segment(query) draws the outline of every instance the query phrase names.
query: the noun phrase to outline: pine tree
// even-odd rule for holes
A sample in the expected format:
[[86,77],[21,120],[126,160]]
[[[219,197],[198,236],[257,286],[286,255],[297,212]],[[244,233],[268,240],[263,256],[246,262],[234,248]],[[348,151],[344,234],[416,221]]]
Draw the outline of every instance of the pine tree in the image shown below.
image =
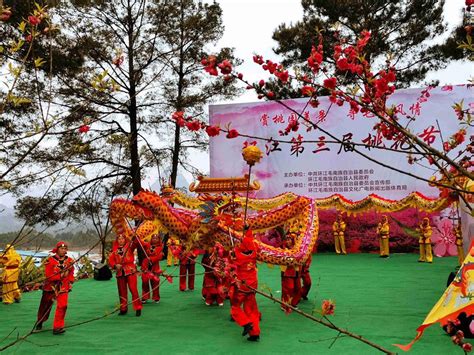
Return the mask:
[[374,0],[301,0],[304,12],[303,19],[295,24],[281,24],[275,31],[273,37],[278,43],[275,53],[283,55],[285,65],[300,64],[306,61],[310,54],[312,46],[318,44],[318,30],[323,34],[325,46],[324,51],[326,58],[332,58],[332,45],[334,38],[343,35],[355,39],[364,29],[372,33],[372,39],[366,50],[366,59],[370,60],[375,63],[382,63],[389,57],[397,70],[398,87],[405,87],[423,80],[429,70],[442,68],[446,63],[438,45],[428,42],[445,31],[443,20],[443,12],[444,0],[406,0],[396,1]]
[[[163,47],[174,53],[166,62],[167,72],[161,86],[166,104],[166,111],[169,115],[169,110],[178,111],[186,111],[186,115],[194,117],[205,118],[204,105],[209,102],[219,99],[230,99],[239,92],[232,83],[227,83],[223,80],[205,80],[209,77],[202,70],[201,58],[207,57],[206,50],[220,39],[224,31],[224,27],[222,23],[222,11],[218,3],[205,4],[191,0],[181,0],[179,1],[164,1],[159,10],[168,13],[167,30],[162,40]],[[174,132],[174,139],[170,149],[171,155],[170,183],[175,186],[179,166],[193,173],[197,172],[188,160],[190,149],[203,150],[207,148],[207,137],[194,133],[190,134],[188,130],[184,130],[174,121],[170,121]],[[240,64],[234,57],[232,48],[223,48],[216,54],[218,58],[228,58],[233,59],[235,63]]]

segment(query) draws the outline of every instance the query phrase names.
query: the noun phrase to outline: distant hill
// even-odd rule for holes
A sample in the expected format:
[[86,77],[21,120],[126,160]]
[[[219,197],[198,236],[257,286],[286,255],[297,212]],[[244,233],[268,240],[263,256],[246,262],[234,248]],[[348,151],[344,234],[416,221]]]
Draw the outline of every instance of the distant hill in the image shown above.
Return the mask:
[[15,231],[20,229],[23,225],[23,220],[21,220],[15,217],[15,210],[4,205],[0,204],[0,233],[6,233]]
[[[0,204],[0,233],[8,233],[20,230],[23,226],[24,220],[20,219],[15,216],[15,210]],[[68,224],[63,222],[60,222],[53,226],[47,228],[47,232],[54,235],[55,234],[66,232],[80,232],[92,227],[92,224],[86,220],[82,223],[72,223]],[[36,230],[43,230],[42,226],[36,226]]]
[[28,233],[29,230],[24,230],[24,237],[17,238],[19,230],[0,234],[0,248],[4,248],[6,244],[12,243],[16,239],[17,239],[14,244],[17,249],[41,249],[48,248],[53,246],[57,243],[57,239],[56,239],[50,234],[45,233],[41,234],[33,230],[31,233]]

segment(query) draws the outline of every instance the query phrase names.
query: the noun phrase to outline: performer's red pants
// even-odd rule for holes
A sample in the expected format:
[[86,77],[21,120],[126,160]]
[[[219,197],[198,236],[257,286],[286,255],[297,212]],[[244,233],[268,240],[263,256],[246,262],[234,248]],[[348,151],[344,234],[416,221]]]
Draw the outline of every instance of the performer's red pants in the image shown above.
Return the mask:
[[221,280],[220,280],[214,275],[210,272],[206,272],[203,278],[203,282],[202,295],[205,300],[206,304],[211,304],[215,301],[218,305],[223,304],[225,297],[224,290],[224,286]]
[[282,301],[292,305],[293,307],[297,306],[301,298],[301,286],[299,277],[282,277]]
[[218,284],[218,285],[212,287],[206,286],[203,287],[203,291],[202,294],[205,299],[206,304],[213,304],[214,300],[219,306],[219,304],[223,304],[225,297],[223,290],[223,286]]
[[311,288],[312,282],[311,277],[309,272],[303,272],[301,276],[303,284],[301,291],[301,296],[303,297],[307,297]]
[[[236,322],[239,326],[243,326],[249,323],[252,323],[252,328],[248,334],[252,336],[256,336],[260,334],[259,321],[260,323],[260,312],[259,312],[254,292],[245,293],[234,289],[231,299],[231,316]],[[243,303],[243,311],[241,307]]]
[[133,309],[136,310],[142,310],[142,304],[138,293],[137,286],[137,277],[135,273],[130,275],[117,277],[117,282],[118,290],[120,301],[120,311],[127,311],[128,307],[127,302],[128,304],[128,296],[127,285],[132,295]]
[[[159,287],[160,283],[159,281],[149,280],[143,281],[142,279],[142,300],[146,300],[150,299],[150,293],[153,293],[152,294],[152,298],[155,302],[160,300],[160,292]],[[152,291],[150,292],[150,283],[151,285]]]
[[64,327],[64,321],[66,313],[68,301],[68,292],[60,293],[56,298],[55,292],[51,291],[43,291],[41,300],[37,316],[37,323],[43,323],[48,320],[55,298],[57,302],[56,309],[53,324],[53,329],[58,329]]
[[185,291],[186,289],[186,277],[188,280],[188,289],[190,290],[194,290],[195,272],[195,264],[180,264],[180,278],[179,287],[180,291]]

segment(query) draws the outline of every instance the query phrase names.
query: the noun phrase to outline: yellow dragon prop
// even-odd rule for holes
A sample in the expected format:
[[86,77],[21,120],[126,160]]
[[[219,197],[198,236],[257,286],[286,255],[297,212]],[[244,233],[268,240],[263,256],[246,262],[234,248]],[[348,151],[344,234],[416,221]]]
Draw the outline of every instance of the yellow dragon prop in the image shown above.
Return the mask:
[[[208,202],[190,197],[178,192],[166,197],[161,196],[151,191],[142,190],[130,200],[118,198],[112,201],[109,213],[113,227],[116,233],[130,238],[134,233],[142,239],[147,239],[151,234],[161,231],[171,234],[180,239],[181,243],[191,249],[198,248],[205,249],[214,245],[217,241],[229,249],[242,238],[242,223],[231,223],[242,219],[219,213],[230,200],[229,196],[221,196],[218,203]],[[312,251],[318,236],[318,221],[316,207],[310,198],[295,195],[290,198],[285,199],[286,203],[275,208],[265,209],[266,203],[262,200],[252,200],[249,205],[253,210],[258,212],[249,215],[246,222],[255,233],[261,232],[280,226],[284,226],[296,234],[295,247],[290,250],[273,247],[257,240],[258,250],[258,260],[264,262],[272,264],[289,265],[301,264],[305,261]],[[132,228],[127,219],[141,222],[137,228]],[[243,197],[237,196],[233,204],[240,204]],[[173,207],[170,203],[177,204],[191,209]],[[209,213],[202,213],[207,209]]]
[[[193,197],[176,190],[169,189],[161,195],[151,191],[143,190],[130,200],[117,198],[110,205],[110,216],[115,232],[128,238],[134,234],[145,240],[158,231],[169,233],[180,239],[182,244],[191,249],[199,248],[206,249],[219,242],[230,250],[242,237],[242,224],[241,214],[228,214],[226,208],[245,205],[245,198],[237,194],[229,194],[223,193],[213,196],[202,194],[197,197]],[[317,208],[336,208],[347,213],[362,213],[371,209],[380,212],[393,212],[412,207],[427,211],[437,211],[446,207],[449,202],[445,199],[430,199],[416,192],[399,201],[384,199],[376,195],[370,195],[365,199],[353,202],[340,195],[333,195],[327,198],[313,199],[288,192],[269,199],[248,199],[248,207],[251,211],[246,222],[256,234],[281,226],[295,236],[295,243],[293,249],[284,249],[271,246],[257,240],[259,261],[279,265],[295,265],[302,264],[312,252],[318,236],[318,221]],[[139,221],[138,227],[132,228],[128,220]]]

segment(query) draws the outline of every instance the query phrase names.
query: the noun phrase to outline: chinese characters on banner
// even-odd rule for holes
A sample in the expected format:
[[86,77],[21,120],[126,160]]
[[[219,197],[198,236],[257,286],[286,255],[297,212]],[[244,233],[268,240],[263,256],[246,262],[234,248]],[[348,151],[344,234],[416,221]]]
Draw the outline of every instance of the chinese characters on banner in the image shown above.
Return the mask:
[[305,189],[309,195],[316,193],[330,195],[336,193],[344,195],[350,192],[365,192],[368,194],[373,193],[380,194],[381,191],[407,191],[408,187],[407,185],[394,184],[389,180],[378,179],[374,174],[374,169],[357,169],[353,170],[323,170],[303,172],[292,171],[283,173],[284,179],[283,188],[292,192],[294,188]]
[[[362,199],[373,193],[388,199],[400,199],[415,191],[434,197],[438,196],[438,190],[424,182],[399,172],[407,172],[429,179],[434,172],[426,160],[419,164],[410,164],[406,153],[412,150],[411,144],[388,127],[381,125],[374,131],[374,126],[380,122],[370,112],[354,113],[347,104],[341,107],[330,104],[328,98],[321,96],[319,108],[313,108],[307,105],[307,98],[288,100],[284,103],[325,130],[315,129],[296,119],[296,114],[274,101],[210,106],[210,125],[229,126],[243,134],[260,137],[266,137],[267,141],[258,140],[257,144],[265,154],[261,162],[252,169],[253,177],[261,183],[262,189],[257,193],[257,197],[271,197],[287,191],[315,197],[326,197],[337,193],[354,200]],[[396,111],[399,122],[427,144],[443,151],[443,141],[459,130],[459,121],[452,106],[462,101],[465,107],[474,112],[474,101],[473,88],[463,85],[401,90],[394,93],[388,102]],[[241,150],[246,138],[226,139],[224,134],[210,139],[211,177],[243,176],[249,168],[241,158]],[[468,127],[466,137],[474,134],[472,128]],[[377,164],[369,159],[381,161],[385,166]],[[457,150],[449,153],[454,158]],[[383,137],[392,136],[391,141]]]

